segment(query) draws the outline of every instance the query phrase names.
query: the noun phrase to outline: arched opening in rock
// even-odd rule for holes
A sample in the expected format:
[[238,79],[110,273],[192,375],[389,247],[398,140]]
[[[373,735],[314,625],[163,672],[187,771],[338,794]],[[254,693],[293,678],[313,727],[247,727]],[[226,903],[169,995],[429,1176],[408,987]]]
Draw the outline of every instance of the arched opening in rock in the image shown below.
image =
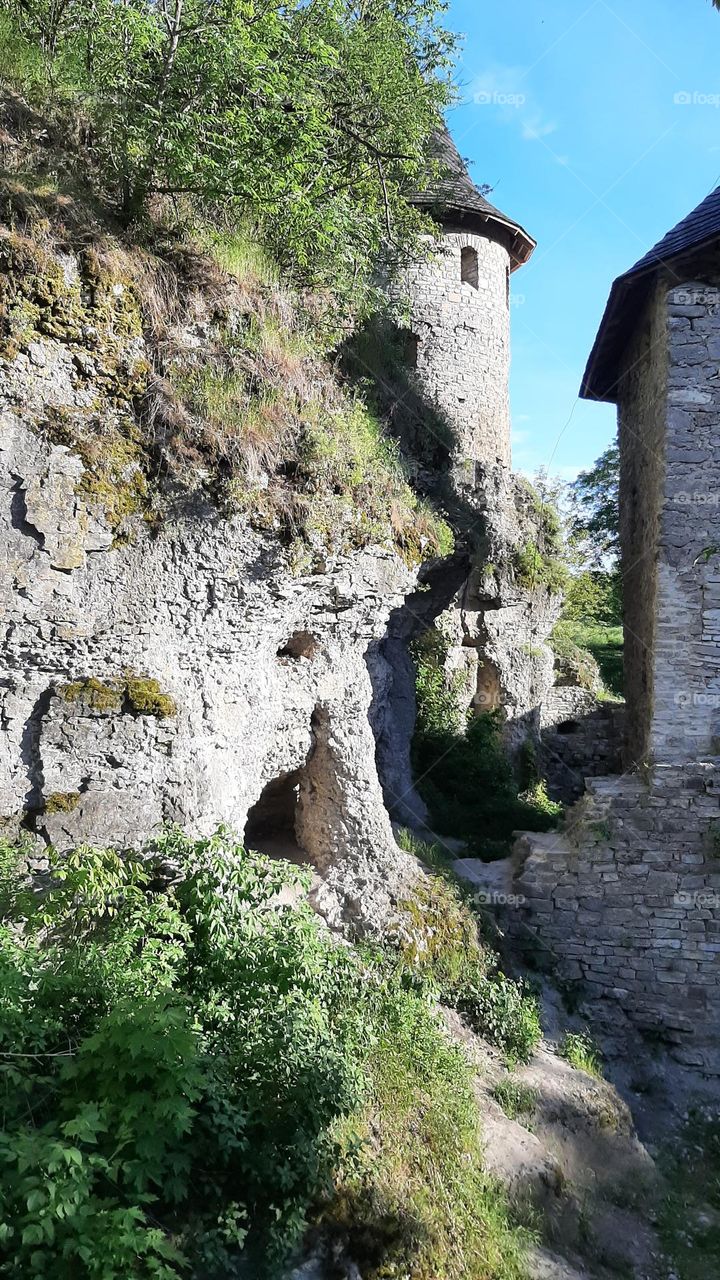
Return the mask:
[[291,635],[287,642],[277,650],[278,658],[305,659],[312,659],[317,652],[318,644],[316,637],[306,630],[299,630]]
[[281,775],[266,784],[258,800],[248,812],[244,836],[245,848],[253,849],[272,857],[282,858],[295,862],[310,862],[309,854],[299,845],[296,824],[300,800],[300,788],[305,771],[303,767]]
[[556,733],[563,735],[569,735],[577,733],[580,729],[580,724],[574,720],[567,720],[559,723],[556,727]]
[[500,673],[495,663],[488,659],[481,659],[478,664],[476,692],[472,701],[476,715],[497,709],[501,704],[501,690]]
[[476,249],[470,246],[466,246],[461,248],[461,281],[470,284],[476,291],[479,287],[479,273],[478,254]]

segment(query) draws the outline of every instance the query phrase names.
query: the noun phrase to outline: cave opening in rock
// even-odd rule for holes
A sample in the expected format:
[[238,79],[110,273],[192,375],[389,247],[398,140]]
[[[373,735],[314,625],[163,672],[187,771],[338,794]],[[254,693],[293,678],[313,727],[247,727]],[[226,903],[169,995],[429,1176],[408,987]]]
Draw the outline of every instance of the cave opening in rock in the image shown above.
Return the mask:
[[299,844],[296,826],[300,797],[300,787],[305,768],[300,768],[281,775],[267,783],[257,801],[248,812],[244,837],[245,847],[271,856],[295,861],[308,862],[309,857]]
[[308,631],[302,630],[294,633],[285,644],[278,649],[277,654],[278,658],[302,659],[312,659],[316,654],[318,647],[318,642],[315,636]]

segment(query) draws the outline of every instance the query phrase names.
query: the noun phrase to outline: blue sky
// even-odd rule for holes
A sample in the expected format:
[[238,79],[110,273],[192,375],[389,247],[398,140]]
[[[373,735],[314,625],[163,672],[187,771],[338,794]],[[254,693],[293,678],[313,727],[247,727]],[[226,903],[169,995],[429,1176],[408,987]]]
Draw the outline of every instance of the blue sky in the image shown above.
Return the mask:
[[613,438],[615,407],[577,400],[579,382],[613,281],[720,182],[720,14],[705,0],[513,0],[513,4],[481,0],[450,0],[449,26],[465,35],[458,72],[461,103],[449,113],[450,129],[477,182],[493,184],[492,202],[522,223],[539,243],[532,260],[513,275],[512,339],[513,351],[512,390],[514,466],[531,472],[543,465],[567,479],[592,463]]

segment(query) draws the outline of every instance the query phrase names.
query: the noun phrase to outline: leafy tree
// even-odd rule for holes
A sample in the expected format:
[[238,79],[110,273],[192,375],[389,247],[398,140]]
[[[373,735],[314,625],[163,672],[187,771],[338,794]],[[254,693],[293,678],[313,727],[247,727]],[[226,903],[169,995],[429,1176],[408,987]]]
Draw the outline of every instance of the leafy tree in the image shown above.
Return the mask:
[[100,164],[108,194],[127,223],[139,218],[158,197],[181,199],[205,215],[230,208],[260,218],[276,253],[305,276],[347,280],[366,270],[382,245],[392,253],[414,242],[427,221],[404,197],[421,184],[429,135],[451,97],[449,74],[454,38],[442,27],[443,0],[157,0],[0,0],[0,6],[15,24],[15,40],[42,47],[50,86],[70,67],[83,69],[82,101],[94,125],[92,148]]
[[608,559],[616,558],[619,551],[619,477],[620,457],[618,444],[614,444],[602,454],[588,471],[582,472],[571,486],[570,536],[575,544],[581,546],[590,564],[598,568],[606,564]]
[[622,580],[618,562],[619,552],[619,447],[615,444],[602,454],[588,471],[582,472],[569,488],[570,501],[567,522],[569,549],[577,567],[568,585],[563,616],[566,620],[616,626],[622,621]]

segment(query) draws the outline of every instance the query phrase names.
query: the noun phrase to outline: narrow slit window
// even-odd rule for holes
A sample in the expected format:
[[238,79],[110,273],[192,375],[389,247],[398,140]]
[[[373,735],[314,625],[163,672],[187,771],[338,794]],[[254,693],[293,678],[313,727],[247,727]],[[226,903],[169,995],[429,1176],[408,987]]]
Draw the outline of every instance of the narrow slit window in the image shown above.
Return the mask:
[[477,250],[471,247],[461,247],[461,278],[462,282],[468,283],[475,289],[479,289],[479,278],[478,255]]

